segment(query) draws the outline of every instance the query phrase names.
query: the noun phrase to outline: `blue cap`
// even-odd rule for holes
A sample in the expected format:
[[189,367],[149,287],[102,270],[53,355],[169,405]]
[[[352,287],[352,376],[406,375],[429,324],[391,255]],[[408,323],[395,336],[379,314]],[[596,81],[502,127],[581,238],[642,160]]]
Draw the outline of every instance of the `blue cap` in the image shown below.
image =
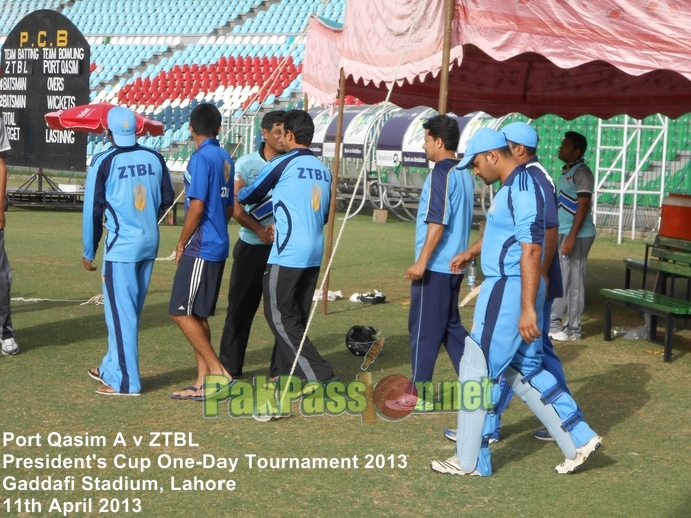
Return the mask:
[[457,168],[464,169],[469,168],[476,154],[496,149],[500,149],[508,146],[507,140],[503,133],[489,128],[483,128],[476,131],[470,139],[467,145],[464,156]]
[[108,112],[107,119],[108,128],[112,133],[114,143],[120,147],[130,147],[136,145],[136,118],[134,112],[128,108],[122,107],[114,107]]
[[507,140],[517,144],[521,144],[527,147],[536,148],[539,140],[539,138],[535,130],[528,124],[524,122],[512,122],[500,130],[503,132]]

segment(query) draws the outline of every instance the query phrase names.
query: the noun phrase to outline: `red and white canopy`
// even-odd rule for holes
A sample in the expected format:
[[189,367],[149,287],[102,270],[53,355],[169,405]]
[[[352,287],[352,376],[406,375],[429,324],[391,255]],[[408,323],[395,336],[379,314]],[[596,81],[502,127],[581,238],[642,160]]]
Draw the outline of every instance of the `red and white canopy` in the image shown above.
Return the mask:
[[[691,39],[686,32],[691,25],[691,3],[678,0],[456,0],[451,57],[448,110],[461,114],[479,110],[498,116],[511,112],[519,112],[534,118],[550,112],[569,119],[589,113],[604,118],[623,113],[639,118],[655,113],[662,113],[674,118],[691,111]],[[368,103],[383,101],[388,86],[395,77],[399,81],[390,100],[402,107],[437,104],[443,44],[444,2],[436,0],[347,0],[344,28],[335,28],[314,17],[310,24],[303,67],[303,90],[324,104],[333,103],[337,94],[339,69],[343,68],[347,77],[346,92]],[[407,42],[411,24],[415,29]]]

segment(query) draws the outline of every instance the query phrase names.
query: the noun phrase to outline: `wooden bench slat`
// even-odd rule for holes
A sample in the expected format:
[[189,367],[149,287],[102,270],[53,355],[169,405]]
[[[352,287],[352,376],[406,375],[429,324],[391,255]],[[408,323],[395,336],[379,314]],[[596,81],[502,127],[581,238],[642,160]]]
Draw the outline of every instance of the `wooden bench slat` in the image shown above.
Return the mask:
[[691,303],[664,295],[645,290],[603,289],[599,292],[607,298],[628,302],[660,311],[669,312],[678,315],[691,315]]
[[691,277],[691,266],[683,264],[669,262],[659,261],[649,261],[649,270],[650,268],[650,264],[655,264],[656,271],[671,275],[678,277]]
[[[623,261],[626,265],[633,269],[633,268],[641,270],[646,266],[643,259],[624,258]],[[657,271],[656,268],[659,261],[650,261],[649,259],[647,268],[651,271]]]
[[691,264],[691,253],[684,252],[680,251],[670,250],[657,247],[653,247],[651,251],[651,255],[660,259],[664,259],[669,261],[673,261],[683,263],[687,266]]
[[661,246],[667,248],[676,248],[680,250],[685,251],[691,252],[691,241],[689,241],[673,238],[657,235],[654,242],[654,246]]

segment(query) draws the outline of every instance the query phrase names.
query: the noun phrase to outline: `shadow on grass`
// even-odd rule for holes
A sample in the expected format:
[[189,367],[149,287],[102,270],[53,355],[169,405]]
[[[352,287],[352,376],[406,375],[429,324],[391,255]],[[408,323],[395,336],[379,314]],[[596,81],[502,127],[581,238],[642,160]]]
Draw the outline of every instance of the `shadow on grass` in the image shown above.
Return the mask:
[[[588,423],[603,439],[606,447],[607,432],[633,415],[646,405],[650,398],[646,388],[651,379],[647,366],[634,363],[613,365],[607,372],[578,380],[585,383],[573,394],[575,401],[579,404]],[[535,417],[531,416],[516,423],[501,427],[501,437],[505,438],[518,434],[522,435],[514,440],[509,448],[503,448],[493,453],[493,467],[498,469],[507,464],[525,458],[549,444],[535,439],[532,434],[540,424]],[[612,459],[606,455],[598,454],[587,464],[587,469],[615,464],[616,460]],[[511,404],[518,404],[516,400]]]
[[78,306],[79,302],[21,302],[13,301],[11,304],[12,315],[16,315],[34,312],[37,311],[49,310],[61,308]]
[[[189,383],[195,382],[197,377],[197,369],[195,365],[188,368],[178,369],[150,376],[141,377],[142,390],[148,392],[154,391],[168,387],[172,387],[176,390],[183,388]],[[182,385],[179,387],[176,385]]]
[[683,503],[677,506],[668,514],[660,514],[660,516],[665,516],[671,518],[680,518],[689,516],[689,508],[691,508],[691,493],[683,496]]
[[580,355],[582,351],[586,349],[586,345],[582,343],[574,342],[569,342],[561,343],[556,341],[552,343],[556,345],[555,351],[559,358],[562,362],[562,364],[567,364],[577,359]]
[[[391,298],[387,297],[387,300],[383,303],[371,305],[356,303],[351,303],[347,301],[349,305],[343,304],[338,304],[338,305],[331,303],[328,307],[328,315],[346,313],[356,311],[370,311],[372,307],[380,309],[389,304],[393,304],[400,303],[410,298],[409,296],[400,296],[395,298]],[[371,314],[363,318],[373,318]]]
[[[405,372],[398,372],[406,376],[410,376],[410,358],[409,339],[408,335],[386,336],[386,343],[379,355],[371,365],[369,370],[386,371],[397,368],[399,371],[403,361],[405,367]],[[333,351],[323,355],[332,365],[336,374],[342,380],[354,380],[358,374],[362,373],[361,367],[364,357],[352,355],[347,349],[344,335],[327,335],[318,339],[321,342],[342,344],[342,351]]]
[[[107,331],[104,314],[100,312],[97,314],[79,317],[72,317],[57,321],[43,323],[30,327],[25,327],[19,330],[22,348],[26,351],[46,346],[63,346],[88,340],[101,340],[106,341]],[[167,314],[168,303],[160,303],[146,306],[140,322],[140,331],[170,325],[170,320]]]
[[[331,364],[336,375],[343,381],[347,382],[356,379],[357,375],[363,372],[360,367],[364,359],[362,356],[356,356],[349,352],[345,343],[345,333],[314,336],[314,343],[323,358]],[[401,375],[410,376],[410,353],[408,335],[386,336],[385,345],[381,353],[371,365],[369,371],[379,371],[398,370]],[[272,349],[273,345],[266,345],[260,350],[253,349],[250,344],[245,360],[245,365],[253,365],[260,364],[266,366],[258,369],[243,368],[243,378],[251,379],[256,375],[264,375],[268,373]],[[325,351],[328,347],[333,350]],[[332,349],[335,345],[338,349]],[[445,350],[441,353],[446,355]]]

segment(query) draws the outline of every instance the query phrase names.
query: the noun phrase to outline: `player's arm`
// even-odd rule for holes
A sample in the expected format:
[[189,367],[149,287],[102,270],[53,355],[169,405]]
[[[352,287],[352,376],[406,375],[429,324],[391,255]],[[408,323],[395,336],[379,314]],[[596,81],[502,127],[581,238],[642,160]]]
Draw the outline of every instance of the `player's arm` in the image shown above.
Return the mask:
[[441,240],[444,230],[444,225],[436,223],[429,223],[427,229],[426,238],[417,261],[406,270],[405,279],[419,280],[423,277],[426,266],[434,251]]
[[476,242],[471,245],[468,249],[456,255],[452,260],[450,264],[450,268],[454,274],[460,274],[465,267],[469,265],[472,261],[480,255],[482,247],[483,237],[480,237]]
[[242,177],[238,177],[234,183],[235,199],[236,203],[235,203],[232,215],[235,220],[242,226],[254,232],[263,243],[270,244],[273,242],[273,237],[269,228],[261,225],[256,219],[246,212],[243,206],[237,199],[238,194],[246,185],[244,180]]
[[161,215],[170,207],[174,204],[175,198],[174,189],[170,173],[164,160],[162,160],[163,170],[162,169],[161,188],[162,202],[159,210]]
[[181,257],[187,244],[197,230],[201,221],[203,214],[205,205],[203,200],[197,199],[191,199],[185,218],[183,228],[178,242],[176,248],[176,265],[179,264],[180,257]]
[[[188,166],[188,171],[185,173],[189,179],[189,184],[185,194],[189,201],[189,205],[185,215],[183,227],[176,248],[176,265],[178,265],[185,248],[197,230],[201,222],[205,206],[205,202],[211,194],[217,196],[221,193],[210,193],[213,188],[209,183],[209,179],[211,167],[200,154],[194,153],[190,159]],[[226,215],[228,212],[228,208],[226,208]]]
[[542,246],[545,238],[544,227],[544,198],[536,191],[540,188],[528,173],[524,172],[527,177],[525,182],[521,181],[516,182],[510,187],[509,195],[512,199],[513,215],[515,226],[514,234],[522,249],[520,262],[521,282],[521,313],[518,325],[520,335],[527,342],[532,342],[541,335],[537,322],[537,314],[535,308],[535,304],[541,278]]
[[5,202],[6,193],[7,177],[7,169],[4,157],[0,157],[0,231],[3,231],[5,227],[5,209],[6,211]]
[[427,225],[425,241],[417,259],[415,263],[407,269],[405,278],[413,280],[420,280],[423,276],[427,265],[436,248],[442,239],[445,228],[449,223],[450,211],[450,195],[455,186],[455,182],[450,186],[449,172],[447,168],[441,168],[438,163],[429,176],[429,196],[426,213],[424,215],[424,221]]
[[570,256],[572,252],[576,237],[582,226],[589,212],[594,184],[594,178],[592,172],[584,166],[574,173],[573,179],[577,187],[577,195],[578,205],[571,229],[567,237],[562,245],[561,251],[563,255]]
[[275,186],[278,182],[289,161],[281,158],[281,160],[273,160],[265,164],[258,177],[252,185],[241,189],[237,194],[237,201],[242,204],[253,204],[261,202]]
[[103,216],[105,208],[105,194],[106,172],[103,162],[100,161],[89,168],[85,189],[83,207],[83,251],[82,262],[85,269],[89,271],[95,271],[96,267],[92,264],[101,238],[103,233]]
[[531,342],[542,335],[537,324],[537,315],[534,307],[539,285],[541,273],[541,260],[542,248],[539,244],[521,243],[522,252],[520,261],[521,281],[521,314],[518,325],[520,335],[527,342]]

